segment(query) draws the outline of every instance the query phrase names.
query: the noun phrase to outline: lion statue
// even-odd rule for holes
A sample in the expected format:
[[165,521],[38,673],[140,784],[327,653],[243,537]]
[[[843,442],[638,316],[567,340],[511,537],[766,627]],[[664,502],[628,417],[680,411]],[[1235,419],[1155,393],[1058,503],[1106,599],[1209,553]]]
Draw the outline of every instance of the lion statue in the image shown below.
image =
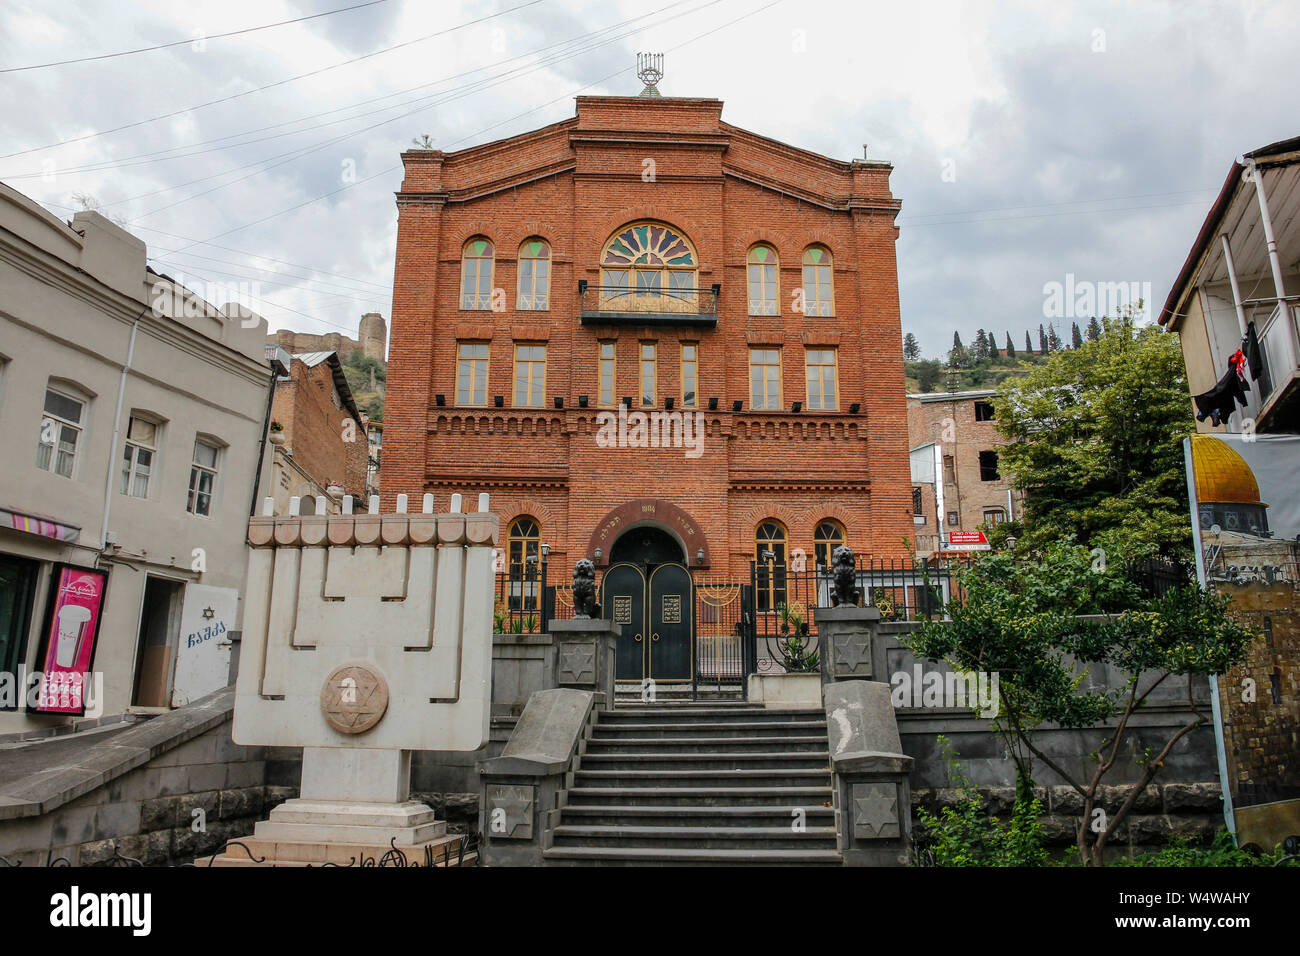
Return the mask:
[[596,598],[595,569],[594,563],[590,559],[584,558],[576,562],[573,575],[572,595],[575,619],[585,619],[600,616],[600,608]]
[[856,564],[854,552],[848,546],[838,546],[833,550],[832,559],[833,587],[831,594],[832,606],[838,607],[842,605],[855,606],[859,605],[861,600],[861,592],[855,585],[855,572]]

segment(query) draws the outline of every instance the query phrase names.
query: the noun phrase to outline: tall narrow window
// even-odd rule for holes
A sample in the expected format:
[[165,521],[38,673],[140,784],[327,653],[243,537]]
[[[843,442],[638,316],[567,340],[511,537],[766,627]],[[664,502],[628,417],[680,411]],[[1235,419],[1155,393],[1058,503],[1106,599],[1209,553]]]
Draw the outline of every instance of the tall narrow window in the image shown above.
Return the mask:
[[219,450],[216,445],[201,439],[196,439],[194,448],[189,486],[187,509],[190,513],[202,516],[210,516],[212,512],[212,504],[217,473]]
[[517,306],[519,310],[549,310],[550,248],[546,242],[539,239],[531,239],[524,242],[520,249],[518,262],[519,276]]
[[682,404],[684,408],[697,408],[698,364],[698,345],[693,343],[684,343],[682,347],[682,363],[681,367],[682,385]]
[[954,457],[950,455],[943,456],[943,471],[945,484],[955,484],[956,480],[955,473],[955,462]]
[[463,249],[462,266],[461,310],[490,310],[491,306],[494,260],[494,249],[491,242],[481,237],[468,241]]
[[150,478],[153,468],[153,459],[157,445],[157,424],[132,415],[129,420],[123,458],[120,486],[120,494],[141,498],[148,498]]
[[913,499],[913,504],[912,508],[914,517],[922,517],[924,512],[923,499],[923,493],[921,487],[914,487],[912,491]]
[[832,273],[833,263],[829,251],[822,247],[813,246],[805,250],[803,257],[803,277],[804,311],[806,315],[829,316],[834,315]]
[[82,421],[85,408],[84,403],[53,389],[47,389],[45,394],[44,411],[40,426],[36,465],[39,468],[71,479],[82,428]]
[[509,602],[511,610],[538,611],[538,595],[540,580],[540,524],[531,516],[522,516],[511,523],[508,534],[507,555],[508,574],[510,585]]
[[766,245],[757,245],[750,250],[747,259],[749,315],[779,315],[778,257],[774,249]]
[[785,526],[774,520],[768,520],[758,526],[755,533],[756,591],[757,609],[761,611],[774,611],[786,601],[786,560],[787,536]]
[[819,569],[830,569],[834,550],[844,544],[845,534],[843,526],[830,518],[819,523],[815,530],[814,537],[814,544],[816,564]]
[[458,347],[458,357],[456,391],[456,404],[462,406],[481,406],[487,404],[487,389],[489,352],[490,346],[486,343],[461,343]]
[[641,395],[640,404],[644,407],[652,407],[656,405],[657,390],[656,386],[657,370],[656,343],[641,343],[640,348],[640,391]]
[[538,344],[518,344],[515,348],[515,378],[514,403],[516,407],[542,407],[544,402],[546,346]]
[[838,406],[837,371],[837,355],[835,349],[807,349],[806,355],[807,402],[809,410],[836,410]]
[[781,409],[780,349],[762,348],[750,349],[751,393],[751,410],[777,410]]
[[616,342],[601,342],[599,346],[599,393],[598,404],[603,407],[609,407],[615,405],[616,359]]

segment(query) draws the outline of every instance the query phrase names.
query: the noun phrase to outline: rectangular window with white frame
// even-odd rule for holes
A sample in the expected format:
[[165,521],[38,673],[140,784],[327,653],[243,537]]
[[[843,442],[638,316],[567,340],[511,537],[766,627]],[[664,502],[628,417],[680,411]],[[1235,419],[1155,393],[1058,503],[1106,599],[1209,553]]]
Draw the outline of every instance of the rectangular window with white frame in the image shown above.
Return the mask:
[[38,468],[69,478],[73,476],[76,458],[83,429],[86,406],[85,402],[52,388],[47,388],[40,427],[36,464]]
[[187,509],[190,513],[206,517],[212,514],[214,493],[220,454],[220,448],[215,444],[200,438],[195,440],[189,485]]
[[132,414],[129,419],[123,454],[121,477],[119,489],[121,494],[139,498],[147,498],[157,450],[158,424]]

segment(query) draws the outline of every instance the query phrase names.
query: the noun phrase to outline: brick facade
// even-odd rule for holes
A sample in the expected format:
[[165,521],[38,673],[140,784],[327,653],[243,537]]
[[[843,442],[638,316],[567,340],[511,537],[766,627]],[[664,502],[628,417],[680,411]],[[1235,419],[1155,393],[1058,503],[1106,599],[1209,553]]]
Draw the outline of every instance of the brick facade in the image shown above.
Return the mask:
[[[1011,482],[999,471],[996,479],[986,480],[988,473],[981,466],[981,453],[995,453],[1005,442],[991,417],[980,420],[976,410],[977,403],[991,406],[994,393],[991,389],[953,393],[931,393],[907,396],[909,448],[915,449],[932,442],[940,445],[944,460],[937,477],[943,484],[943,514],[936,514],[936,497],[934,484],[918,482],[913,486],[922,490],[925,524],[916,526],[918,553],[933,553],[940,533],[977,530],[988,521],[987,512],[997,510],[1005,519],[1014,519],[1020,516],[1022,494],[1011,489]],[[950,523],[949,514],[956,514],[957,523]],[[1013,499],[1008,513],[1008,491]],[[952,459],[950,472],[946,466],[948,457]]]
[[[534,517],[561,568],[586,555],[593,531],[627,502],[646,499],[642,522],[663,527],[685,544],[692,568],[702,546],[709,575],[747,574],[757,523],[773,518],[785,524],[790,548],[812,552],[814,527],[827,517],[838,521],[859,553],[900,556],[911,529],[894,221],[901,204],[890,195],[888,163],[833,161],[723,123],[720,100],[579,96],[576,117],[517,137],[453,153],[425,150],[404,153],[405,179],[400,193],[382,491],[386,509],[398,493],[434,492],[441,509],[451,493],[490,492],[504,532],[519,515]],[[682,233],[696,249],[699,288],[721,285],[716,328],[581,321],[578,282],[601,283],[600,259],[608,238],[638,219],[659,221]],[[657,409],[672,395],[681,410],[681,345],[698,344],[698,400],[705,422],[702,453],[692,458],[681,448],[608,448],[598,444],[598,345],[601,340],[616,343],[616,396],[639,396],[638,361],[641,343],[657,344]],[[791,307],[805,248],[819,243],[833,255],[834,316],[806,316]],[[462,250],[476,236],[495,246],[493,286],[499,311],[463,310],[460,299]],[[780,315],[750,316],[746,288],[746,254],[758,241],[772,245],[780,257]],[[552,276],[548,312],[518,309],[518,250],[531,237],[550,243]],[[457,343],[468,340],[490,343],[486,408],[456,405]],[[514,408],[513,347],[520,342],[546,344],[544,407]],[[835,348],[838,356],[838,410],[808,411],[804,368],[806,348]],[[749,348],[781,349],[782,410],[751,411]],[[706,542],[688,541],[657,501],[679,508],[697,524]]]
[[368,449],[366,427],[359,418],[354,417],[350,408],[351,396],[340,395],[335,381],[333,361],[326,359],[310,365],[295,356],[291,362],[289,376],[277,382],[272,407],[272,418],[283,426],[284,448],[290,450],[294,468],[324,489],[332,481],[340,481],[346,494],[365,495]]

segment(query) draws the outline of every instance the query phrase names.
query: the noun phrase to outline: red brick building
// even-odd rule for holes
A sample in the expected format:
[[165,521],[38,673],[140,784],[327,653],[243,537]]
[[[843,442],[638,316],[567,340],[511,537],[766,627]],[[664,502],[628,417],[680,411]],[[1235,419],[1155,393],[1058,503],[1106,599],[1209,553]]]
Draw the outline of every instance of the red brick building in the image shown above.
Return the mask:
[[717,99],[579,96],[575,117],[522,135],[457,152],[408,150],[400,194],[382,487],[385,509],[399,493],[434,492],[440,510],[451,493],[490,492],[515,563],[549,545],[551,565],[570,569],[574,560],[684,562],[696,576],[746,578],[755,555],[770,549],[777,562],[807,560],[842,539],[862,554],[899,557],[912,533],[907,426],[895,253],[897,201],[890,193],[888,162],[833,160],[729,125]]

